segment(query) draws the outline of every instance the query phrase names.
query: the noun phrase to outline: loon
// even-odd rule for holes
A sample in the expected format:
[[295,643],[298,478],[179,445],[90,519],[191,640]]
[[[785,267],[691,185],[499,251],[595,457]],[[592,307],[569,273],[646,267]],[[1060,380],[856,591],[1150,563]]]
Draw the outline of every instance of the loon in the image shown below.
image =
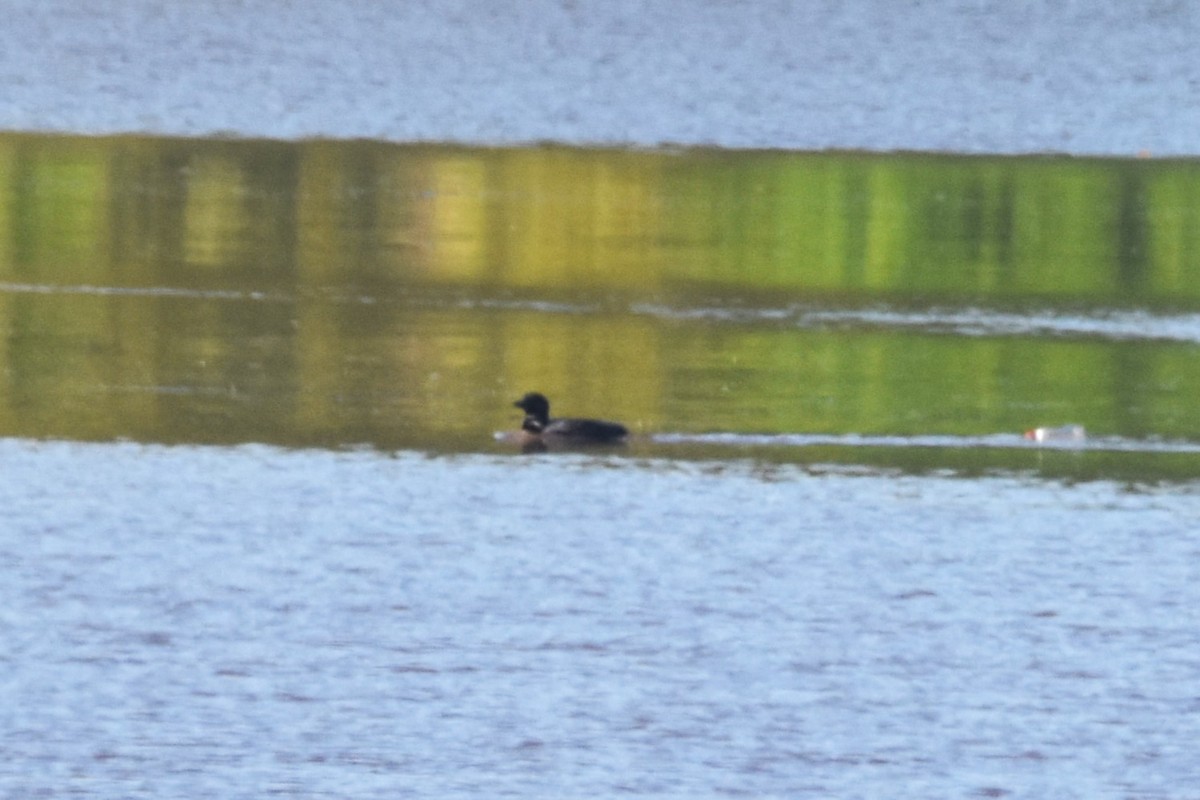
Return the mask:
[[550,417],[550,404],[545,396],[537,392],[529,392],[512,405],[525,411],[521,429],[521,442],[525,451],[619,444],[628,436],[628,430],[620,423],[591,419],[569,418],[554,419]]

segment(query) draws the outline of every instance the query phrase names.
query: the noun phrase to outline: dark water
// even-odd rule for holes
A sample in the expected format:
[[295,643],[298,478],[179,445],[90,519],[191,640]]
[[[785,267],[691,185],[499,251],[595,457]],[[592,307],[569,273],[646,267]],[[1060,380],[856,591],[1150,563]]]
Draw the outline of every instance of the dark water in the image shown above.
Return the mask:
[[[751,453],[770,443],[771,459],[894,462],[905,468],[1027,468],[1029,453],[979,452],[976,437],[1013,435],[1040,425],[1080,424],[1105,446],[1076,460],[1085,475],[1188,479],[1195,473],[1190,443],[1200,441],[1192,400],[1200,391],[1194,360],[1200,329],[1197,167],[1193,162],[541,149],[495,150],[326,142],[292,143],[7,136],[2,140],[0,297],[5,335],[0,425],[8,435],[191,442],[262,442],[472,451],[493,449],[491,433],[514,424],[511,400],[528,389],[545,391],[563,412],[624,419],[649,444],[665,433],[678,454],[683,434],[719,434]],[[883,455],[858,447],[816,454],[794,444],[807,434],[901,437]],[[939,449],[918,438],[964,437]]]
[[[0,625],[5,633],[0,794],[17,797],[501,796],[1185,797],[1200,781],[1189,744],[1197,740],[1197,387],[1200,312],[1195,163],[762,153],[482,150],[329,142],[291,143],[0,136]],[[533,388],[548,393],[559,411],[622,419],[635,437],[616,453],[522,457],[494,434],[517,424],[512,399]],[[1041,444],[1021,438],[1028,427],[1084,425],[1084,440]]]

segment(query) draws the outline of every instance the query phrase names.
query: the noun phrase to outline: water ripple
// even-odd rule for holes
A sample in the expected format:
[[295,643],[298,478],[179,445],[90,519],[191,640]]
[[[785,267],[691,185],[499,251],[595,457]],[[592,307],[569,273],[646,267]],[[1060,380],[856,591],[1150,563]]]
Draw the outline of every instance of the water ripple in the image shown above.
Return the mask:
[[762,433],[712,432],[708,433],[659,433],[649,437],[653,443],[665,445],[726,445],[732,447],[804,447],[822,446],[896,448],[939,448],[966,449],[977,448],[1042,450],[1047,449],[1130,452],[1137,453],[1200,453],[1200,442],[1176,440],[1136,439],[1112,436],[1059,440],[1035,441],[1019,434],[1005,433],[982,435],[949,435],[943,434],[895,435],[785,433],[781,434]]
[[[467,297],[457,294],[407,292],[399,299],[402,305],[430,308],[482,309],[517,312],[582,315],[616,311],[668,320],[747,325],[763,324],[801,328],[872,329],[977,337],[1050,337],[1200,343],[1200,313],[1154,313],[1143,309],[1125,310],[1103,308],[1069,313],[1047,308],[1018,312],[970,306],[909,309],[880,306],[869,308],[844,308],[801,305],[774,306],[680,305],[635,301],[624,306],[585,300],[569,301],[514,297]],[[34,283],[0,282],[0,293],[182,298],[233,301],[294,302],[305,297],[322,298],[336,303],[375,304],[386,299],[380,296],[324,290],[300,294],[248,290],[165,286],[131,287],[83,284],[62,285]]]
[[1040,336],[1200,343],[1200,313],[1157,314],[1142,310],[1097,309],[1089,312],[1062,313],[1050,308],[1021,313],[974,307],[907,310],[885,307],[862,309],[803,307],[737,307],[715,306],[680,307],[636,302],[629,309],[634,313],[663,318],[739,324],[769,323],[791,325],[802,328],[852,328],[895,330],[978,337],[991,336]]

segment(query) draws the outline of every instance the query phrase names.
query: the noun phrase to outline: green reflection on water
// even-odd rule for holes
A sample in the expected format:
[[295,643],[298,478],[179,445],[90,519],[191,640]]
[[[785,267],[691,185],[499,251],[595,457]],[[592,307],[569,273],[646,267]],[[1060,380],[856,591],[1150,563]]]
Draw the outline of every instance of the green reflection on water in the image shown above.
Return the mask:
[[[706,151],[660,152],[562,149],[477,149],[356,142],[280,142],[0,135],[0,365],[0,432],[6,435],[228,442],[241,441],[469,450],[492,447],[490,433],[513,424],[512,398],[530,387],[546,391],[565,411],[618,417],[642,432],[981,434],[1070,421],[1109,435],[1195,440],[1196,350],[1190,343],[1044,335],[972,336],[856,325],[806,326],[768,312],[792,307],[846,309],[871,306],[1005,309],[1034,314],[1107,308],[1200,311],[1200,164],[1195,162]],[[884,458],[863,447],[844,457],[941,465],[962,459],[933,449]],[[749,314],[692,314],[716,308]]]

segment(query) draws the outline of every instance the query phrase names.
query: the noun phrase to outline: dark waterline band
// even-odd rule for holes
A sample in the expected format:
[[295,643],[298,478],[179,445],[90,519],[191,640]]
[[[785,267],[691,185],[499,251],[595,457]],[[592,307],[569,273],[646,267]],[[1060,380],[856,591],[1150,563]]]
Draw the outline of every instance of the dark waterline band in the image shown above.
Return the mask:
[[732,447],[814,447],[819,446],[891,448],[927,448],[970,449],[979,448],[1029,450],[1052,450],[1162,454],[1168,453],[1185,454],[1200,453],[1200,442],[1139,440],[1122,437],[1094,437],[1057,441],[1033,441],[1021,435],[1003,433],[980,436],[924,435],[909,436],[867,435],[706,433],[700,434],[662,433],[648,436],[651,442],[664,445],[726,445]]

